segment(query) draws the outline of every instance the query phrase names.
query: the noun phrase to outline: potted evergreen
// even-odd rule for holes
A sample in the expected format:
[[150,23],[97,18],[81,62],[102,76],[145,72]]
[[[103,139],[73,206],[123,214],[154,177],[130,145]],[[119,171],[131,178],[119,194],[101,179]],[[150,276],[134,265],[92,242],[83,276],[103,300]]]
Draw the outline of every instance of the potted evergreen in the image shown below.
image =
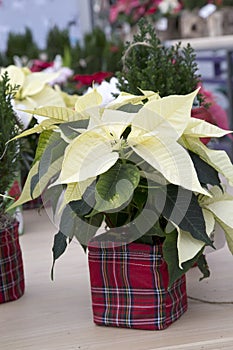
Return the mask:
[[88,251],[94,322],[99,325],[147,329],[164,329],[180,317],[187,309],[185,273],[196,263],[202,272],[202,278],[209,276],[209,270],[203,253],[206,246],[214,248],[213,233],[217,222],[224,230],[229,248],[233,252],[232,196],[228,194],[221,180],[233,184],[233,166],[226,152],[211,150],[202,142],[201,138],[221,137],[231,132],[204,121],[192,117],[192,110],[198,99],[199,90],[194,81],[190,91],[169,92],[166,96],[160,96],[160,89],[138,88],[136,93],[123,92],[106,106],[102,106],[102,97],[96,90],[79,97],[73,107],[47,106],[25,111],[44,119],[33,128],[22,133],[19,137],[40,133],[36,155],[20,198],[11,208],[26,202],[43,194],[44,204],[48,201],[55,217],[59,217],[59,230],[54,239],[53,253],[54,263],[65,251],[69,242],[76,238],[84,249]]
[[[194,50],[190,44],[182,47],[180,43],[168,46],[162,43],[155,30],[146,20],[142,19],[138,24],[138,31],[130,42],[126,42],[122,58],[123,66],[121,70],[115,73],[119,81],[118,86],[119,90],[137,95],[141,94],[140,89],[155,91],[162,97],[174,94],[186,94],[196,89],[201,80],[201,76],[198,71],[198,67]],[[198,93],[198,98],[202,97]]]
[[0,303],[16,300],[24,294],[24,275],[22,255],[19,240],[19,235],[18,231],[19,223],[16,219],[13,212],[8,212],[8,208],[12,202],[12,198],[9,194],[14,182],[18,177],[19,173],[19,145],[16,141],[8,143],[10,139],[18,135],[21,130],[21,126],[12,106],[12,100],[17,90],[15,86],[10,86],[7,72],[1,76],[0,83],[0,169],[0,250]]

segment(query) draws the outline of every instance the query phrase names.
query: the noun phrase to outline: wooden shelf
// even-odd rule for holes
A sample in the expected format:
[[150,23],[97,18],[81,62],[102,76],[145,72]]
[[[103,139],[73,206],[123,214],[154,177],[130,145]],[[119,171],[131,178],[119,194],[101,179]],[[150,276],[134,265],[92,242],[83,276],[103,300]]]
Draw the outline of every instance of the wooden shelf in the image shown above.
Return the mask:
[[196,38],[182,39],[184,38],[173,40],[169,40],[164,43],[167,45],[173,45],[177,43],[181,42],[181,45],[186,47],[188,43],[196,50],[198,51],[202,51],[215,50],[213,51],[219,50],[223,50],[232,51],[233,49],[233,35],[224,35],[222,36],[208,37]]
[[[233,338],[233,305],[215,304],[208,304],[190,300],[188,310],[182,317],[166,330],[160,331],[146,331],[99,327],[93,323],[92,318],[87,257],[78,244],[73,241],[64,256],[59,259],[55,267],[55,281],[50,280],[50,270],[52,262],[51,248],[53,243],[53,236],[57,229],[50,221],[44,210],[39,215],[37,210],[26,210],[24,216],[25,232],[20,238],[24,261],[26,286],[25,294],[19,300],[0,305],[0,349],[5,350],[117,350],[126,350],[130,349],[139,350],[212,350],[225,349],[232,350]],[[218,301],[233,300],[232,257],[225,248],[207,255],[212,274],[210,279],[199,282],[199,273],[195,267],[188,274],[188,294],[194,297]]]

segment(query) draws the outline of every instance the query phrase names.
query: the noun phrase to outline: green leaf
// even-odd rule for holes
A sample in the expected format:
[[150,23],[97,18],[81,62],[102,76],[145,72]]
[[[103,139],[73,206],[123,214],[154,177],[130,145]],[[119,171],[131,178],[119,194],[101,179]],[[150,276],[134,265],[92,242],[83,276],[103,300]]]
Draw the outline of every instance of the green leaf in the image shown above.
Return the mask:
[[44,205],[48,205],[51,207],[54,218],[57,210],[58,202],[64,189],[62,185],[58,185],[46,189],[46,190],[43,194],[43,203]]
[[159,218],[159,214],[157,210],[154,209],[144,208],[137,218],[134,220],[133,225],[129,226],[131,230],[131,231],[135,229],[139,232],[140,236],[143,236],[144,234],[151,235],[161,234],[161,230],[160,232],[159,229],[157,233],[156,229],[158,226],[159,228],[158,222]]
[[179,278],[184,274],[192,267],[199,257],[202,254],[203,250],[197,254],[194,258],[182,264],[183,269],[179,268],[178,258],[177,243],[177,233],[175,229],[174,231],[166,235],[165,242],[164,240],[163,247],[163,256],[168,266],[169,280],[169,287]]
[[108,227],[112,228],[115,227],[119,227],[124,225],[128,222],[129,216],[129,212],[128,214],[127,210],[123,210],[121,211],[120,211],[112,213],[105,213],[105,221]]
[[61,219],[60,224],[59,230],[67,237],[71,239],[75,236],[79,242],[83,246],[87,246],[89,241],[96,233],[98,229],[101,225],[103,221],[103,214],[99,214],[87,219],[83,216],[78,216],[72,209],[70,205],[69,205],[64,208]]
[[39,183],[39,172],[38,172],[31,178],[30,187],[30,194],[31,198],[35,199],[34,198],[36,197],[33,197],[33,193],[36,187]]
[[162,186],[157,189],[153,190],[155,194],[155,204],[157,208],[167,220],[173,222],[181,229],[190,233],[194,238],[202,241],[208,245],[213,245],[211,240],[206,232],[205,221],[203,215],[202,210],[198,202],[197,198],[192,192],[181,187],[174,185],[170,184],[166,186]]
[[94,184],[88,187],[83,195],[83,198],[80,200],[72,201],[68,204],[74,213],[79,216],[86,216],[91,210],[94,207],[95,203],[95,188]]
[[195,138],[185,136],[187,137],[181,137],[180,142],[184,144],[186,148],[197,154],[206,162],[214,168],[228,180],[230,185],[233,185],[233,166],[231,161],[227,153],[223,150],[214,150],[210,149],[203,144],[202,142]]
[[76,136],[80,134],[81,133],[74,129],[87,129],[87,127],[89,123],[89,119],[84,119],[82,120],[81,120],[65,123],[60,124],[59,127],[62,131],[64,135],[70,139],[72,139],[76,137]]
[[31,189],[32,197],[33,198],[35,198],[42,194],[46,187],[53,178],[55,182],[58,175],[62,165],[63,157],[60,157],[50,165],[47,172],[40,178],[39,176],[39,172],[32,177],[30,191]]
[[203,160],[196,154],[190,151],[189,150],[189,154],[194,164],[195,169],[197,173],[200,183],[205,185],[209,184],[214,186],[215,185],[220,186],[220,181],[218,173],[214,168]]
[[91,208],[89,204],[85,201],[83,200],[80,200],[76,201],[72,201],[68,204],[71,208],[78,216],[82,216],[86,215],[90,212]]
[[53,252],[53,262],[51,270],[51,278],[53,281],[54,277],[54,269],[55,261],[65,252],[67,245],[67,236],[65,236],[60,230],[54,237],[54,241],[52,250]]
[[68,204],[68,203],[73,201],[77,201],[81,200],[85,192],[88,188],[92,184],[94,179],[93,178],[89,178],[89,179],[80,182],[70,183],[67,184],[66,189],[64,195],[64,204]]
[[[53,162],[62,157],[63,157],[67,144],[63,139],[61,139],[59,133],[54,133],[51,138],[41,158],[39,166],[39,178],[42,178],[46,173]],[[58,136],[53,135],[58,134]]]
[[137,243],[147,244],[152,245],[154,244],[153,237],[154,236],[149,236],[145,235],[141,237],[134,241]]
[[39,165],[39,164],[38,160],[31,168],[29,172],[25,183],[21,194],[18,200],[13,203],[8,209],[8,210],[12,210],[12,209],[17,207],[33,199],[31,195],[31,181],[35,174],[37,174]]
[[59,232],[60,230],[65,236],[70,238],[71,239],[73,238],[74,234],[74,230],[76,215],[71,209],[69,206],[66,206],[63,211],[61,216],[59,228]]
[[178,261],[177,240],[177,233],[178,232],[174,231],[168,234],[167,233],[165,240],[163,244],[163,255],[166,262],[168,266],[169,280],[169,286],[170,286],[180,277],[186,272],[182,270],[181,270],[178,265]]
[[139,211],[141,211],[143,208],[146,202],[148,196],[147,189],[141,188],[136,188],[134,192],[133,201],[134,205],[135,204]]
[[33,198],[33,192],[38,184],[41,189],[45,187],[53,176],[60,171],[63,157],[67,143],[62,139],[61,139],[59,134],[55,132],[51,133],[47,132],[39,141],[39,146],[41,154],[40,159],[38,171],[33,177],[31,181],[31,195]]
[[165,237],[166,235],[166,234],[162,228],[161,227],[159,220],[157,220],[153,226],[145,235],[148,236],[154,236]]
[[87,247],[89,242],[95,235],[97,231],[101,225],[103,221],[104,215],[100,213],[98,213],[98,214],[88,219],[84,218],[81,218],[77,217],[75,221],[75,226],[74,235],[83,247]]
[[[134,105],[129,103],[128,104],[121,106],[116,110],[120,110],[128,113],[136,113],[141,109],[143,105],[142,104],[138,104]],[[146,100],[146,97],[145,98]]]
[[109,211],[114,211],[118,209],[128,202],[132,197],[134,190],[138,185],[140,178],[139,170],[135,165],[129,164],[122,164],[118,162],[111,168],[105,173],[100,175],[98,181],[96,185],[96,204],[94,209],[98,211],[108,212]]
[[197,261],[197,265],[199,269],[203,274],[203,275],[200,279],[200,281],[204,279],[204,278],[208,278],[210,275],[210,271],[206,260],[205,255],[201,254],[198,259]]
[[56,134],[51,130],[45,130],[39,135],[38,144],[36,149],[36,153],[35,155],[33,164],[37,163],[35,162],[39,160],[40,160],[42,156],[47,145],[51,139],[51,135],[54,134]]

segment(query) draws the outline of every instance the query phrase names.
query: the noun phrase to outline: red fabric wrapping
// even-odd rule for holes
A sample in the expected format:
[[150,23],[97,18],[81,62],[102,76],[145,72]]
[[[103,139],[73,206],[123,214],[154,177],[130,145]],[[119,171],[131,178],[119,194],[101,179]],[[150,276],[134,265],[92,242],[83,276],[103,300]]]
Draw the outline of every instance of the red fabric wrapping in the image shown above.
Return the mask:
[[167,265],[162,256],[162,245],[158,245],[152,246],[144,244],[131,243],[117,247],[113,245],[107,248],[101,245],[101,242],[92,242],[88,249],[88,256],[90,276],[92,301],[93,316],[94,322],[98,325],[121,327],[150,330],[161,330],[166,328],[183,314],[187,309],[186,279],[184,275],[174,283],[170,289],[168,289],[168,274]]
[[20,249],[18,230],[19,223],[16,220],[11,226],[4,230],[0,230],[0,303],[2,303],[15,300],[21,297],[24,293],[25,286],[24,277],[24,273],[22,256],[21,247]]

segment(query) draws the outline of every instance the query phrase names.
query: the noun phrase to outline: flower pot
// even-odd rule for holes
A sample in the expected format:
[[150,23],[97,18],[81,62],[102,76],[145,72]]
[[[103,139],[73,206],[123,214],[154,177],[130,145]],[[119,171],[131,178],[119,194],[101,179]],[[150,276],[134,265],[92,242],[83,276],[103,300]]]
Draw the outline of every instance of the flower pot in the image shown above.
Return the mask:
[[0,230],[0,303],[16,300],[21,297],[24,293],[25,284],[24,279],[24,272],[23,265],[22,254],[19,242],[19,238],[18,229],[19,224],[18,221],[14,221],[12,224],[5,229]]
[[112,243],[107,247],[100,242],[95,241],[88,245],[88,257],[90,276],[93,316],[94,322],[98,325],[150,330],[161,330],[166,328],[181,316],[187,309],[186,279],[184,275],[180,278],[168,289],[168,272],[167,265],[162,256],[162,244],[151,246],[146,244],[136,243],[125,244],[121,246],[116,246]]

